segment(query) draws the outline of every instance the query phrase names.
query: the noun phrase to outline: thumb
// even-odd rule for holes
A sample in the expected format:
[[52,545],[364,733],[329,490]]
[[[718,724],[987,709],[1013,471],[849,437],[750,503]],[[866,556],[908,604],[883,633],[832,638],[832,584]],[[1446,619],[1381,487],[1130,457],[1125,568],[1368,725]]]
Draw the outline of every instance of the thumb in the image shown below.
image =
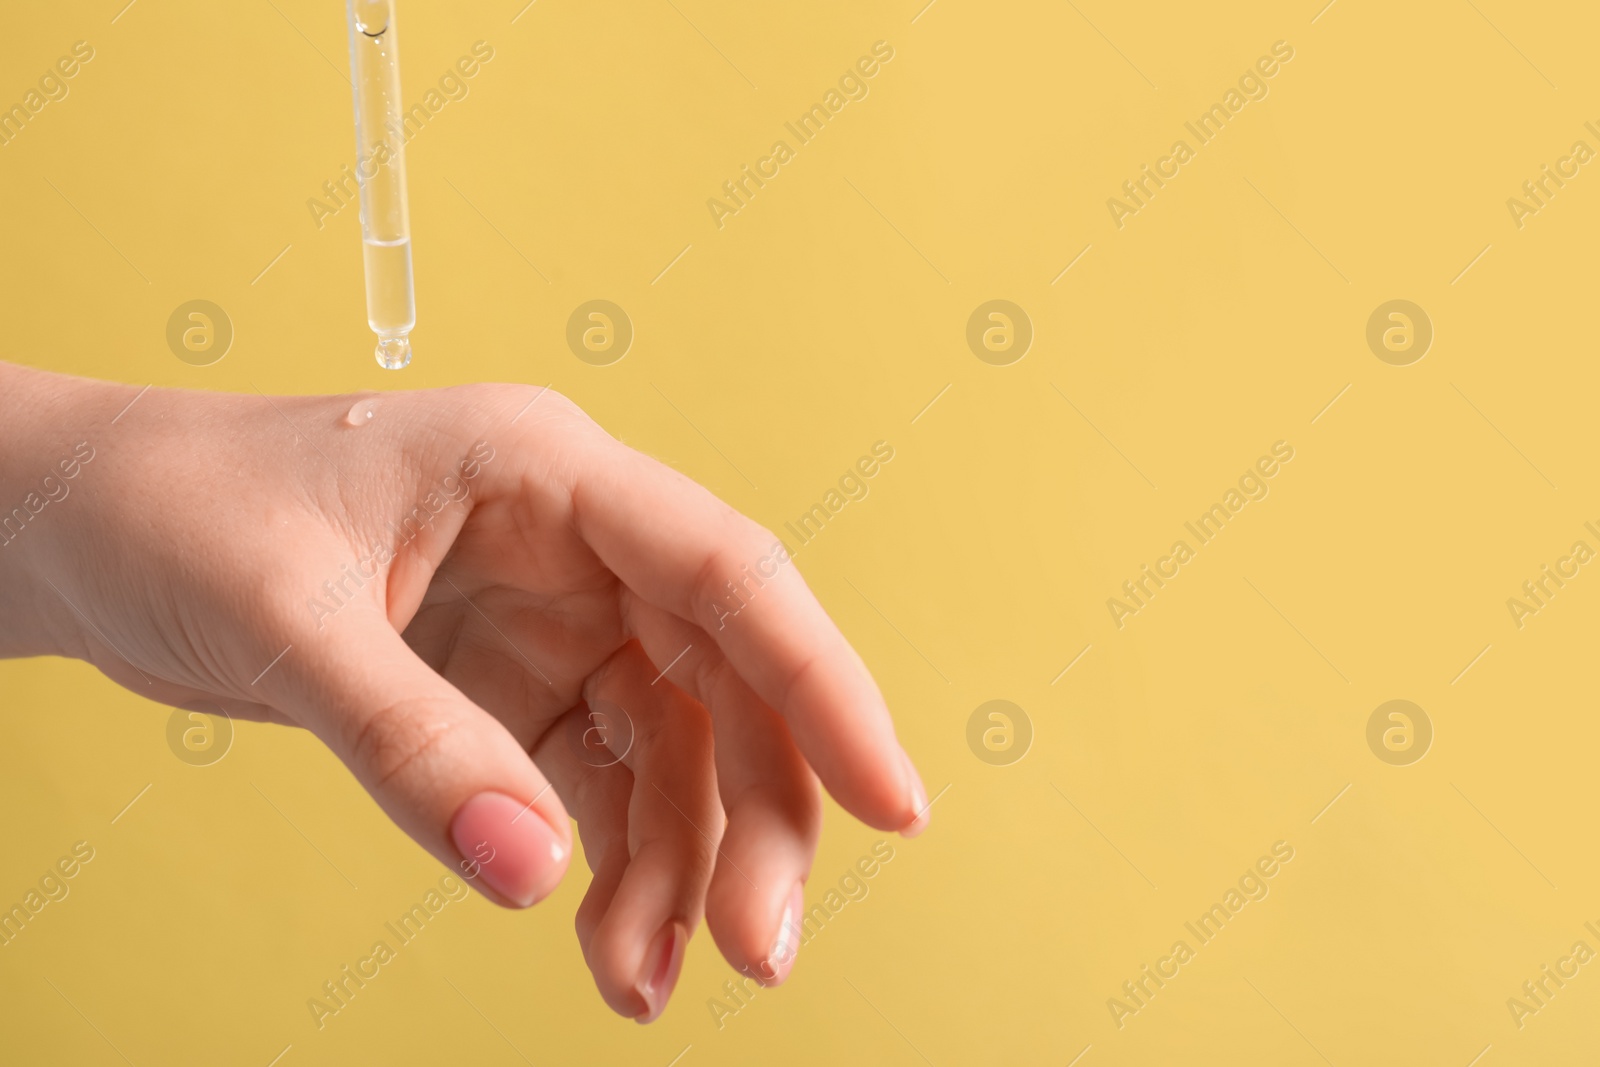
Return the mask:
[[573,848],[566,810],[539,769],[507,729],[419,659],[380,612],[345,619],[296,651],[277,685],[296,721],[309,728],[338,756],[397,825],[454,872],[474,881],[485,895],[507,906],[526,907],[552,893],[564,874]]

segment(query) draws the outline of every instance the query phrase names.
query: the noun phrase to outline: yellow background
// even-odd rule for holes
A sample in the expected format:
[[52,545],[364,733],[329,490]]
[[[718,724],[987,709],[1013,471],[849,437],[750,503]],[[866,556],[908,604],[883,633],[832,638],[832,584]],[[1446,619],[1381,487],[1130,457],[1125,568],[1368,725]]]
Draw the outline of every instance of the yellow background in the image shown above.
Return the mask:
[[[1492,1],[1183,4],[892,2],[756,5],[696,0],[403,3],[400,28],[408,103],[481,39],[495,56],[408,146],[419,318],[413,367],[384,373],[369,354],[355,210],[314,226],[305,202],[354,155],[343,6],[335,0],[86,1],[8,6],[0,18],[0,103],[16,102],[77,39],[93,44],[93,59],[0,155],[0,359],[144,384],[265,393],[413,388],[484,379],[555,385],[626,441],[670,462],[773,528],[801,514],[880,438],[896,457],[798,558],[804,574],[877,675],[937,802],[932,820],[803,951],[792,980],[716,1026],[707,1004],[733,972],[698,935],[666,1017],[642,1030],[602,1007],[571,934],[584,868],[532,913],[454,904],[319,1033],[304,1002],[442,874],[309,736],[245,723],[220,764],[191,768],[166,747],[166,712],[63,660],[3,664],[0,901],[18,899],[78,839],[97,856],[0,957],[0,1061],[101,1064],[639,1063],[1069,1064],[1580,1064],[1596,1049],[1600,966],[1589,965],[1519,1031],[1505,1003],[1600,920],[1594,653],[1600,582],[1587,568],[1519,631],[1505,602],[1600,518],[1594,423],[1593,255],[1600,191],[1592,163],[1519,230],[1505,203],[1600,119],[1592,9]],[[1279,439],[1296,449],[1271,486],[1120,631],[1104,604]],[[704,203],[881,39],[896,52],[856,100],[719,231]],[[1105,203],[1280,39],[1296,51],[1256,100],[1119,231]],[[1253,903],[1120,1030],[1105,1005],[1279,839],[1297,851]],[[218,302],[237,330],[227,358],[205,369],[180,363],[163,339],[171,310],[195,297]],[[592,297],[624,306],[638,334],[622,362],[594,368],[566,348],[567,316]],[[1395,697],[1421,705],[1436,730],[1431,752],[1410,767],[1381,763],[1364,738],[1372,709]],[[967,316],[993,297],[1022,305],[1037,334],[1020,363],[991,367],[966,347]],[[1420,363],[1390,367],[1364,341],[1372,309],[1400,297],[1426,309],[1437,336]],[[1035,734],[1021,762],[991,767],[967,748],[967,718],[991,698],[1022,706]],[[831,808],[808,903],[880,837]]]

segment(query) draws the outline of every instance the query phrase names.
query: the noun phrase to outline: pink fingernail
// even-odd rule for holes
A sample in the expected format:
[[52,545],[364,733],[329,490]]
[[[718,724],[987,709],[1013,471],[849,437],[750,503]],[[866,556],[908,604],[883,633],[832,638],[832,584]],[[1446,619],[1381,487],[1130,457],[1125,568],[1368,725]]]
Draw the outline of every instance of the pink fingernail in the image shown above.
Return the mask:
[[792,970],[800,944],[801,926],[801,915],[803,908],[803,888],[798,882],[793,888],[783,911],[773,946],[767,958],[757,967],[760,973],[756,976],[763,985],[777,985],[782,983]]
[[486,791],[467,800],[455,814],[450,830],[457,849],[485,883],[507,899],[525,908],[553,892],[565,871],[569,848],[555,830],[529,805],[499,792]]
[[671,922],[659,931],[646,953],[635,990],[646,1004],[646,1011],[635,1018],[636,1023],[645,1024],[654,1021],[664,1010],[680,974],[688,935],[687,929],[681,923]]
[[918,773],[912,764],[909,756],[902,752],[902,757],[910,787],[912,808],[915,814],[911,821],[901,828],[899,833],[906,838],[916,837],[926,829],[930,821],[929,804],[924,786]]

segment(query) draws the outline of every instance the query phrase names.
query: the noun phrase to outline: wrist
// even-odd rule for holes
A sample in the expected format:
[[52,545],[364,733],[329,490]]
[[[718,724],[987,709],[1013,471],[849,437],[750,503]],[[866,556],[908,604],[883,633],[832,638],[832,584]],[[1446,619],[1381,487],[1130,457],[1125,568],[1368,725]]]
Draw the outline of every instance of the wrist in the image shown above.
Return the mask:
[[0,606],[0,658],[42,655],[84,656],[83,623],[72,601],[75,546],[83,542],[76,531],[86,519],[86,497],[105,490],[93,482],[96,439],[138,388],[101,383],[0,363]]

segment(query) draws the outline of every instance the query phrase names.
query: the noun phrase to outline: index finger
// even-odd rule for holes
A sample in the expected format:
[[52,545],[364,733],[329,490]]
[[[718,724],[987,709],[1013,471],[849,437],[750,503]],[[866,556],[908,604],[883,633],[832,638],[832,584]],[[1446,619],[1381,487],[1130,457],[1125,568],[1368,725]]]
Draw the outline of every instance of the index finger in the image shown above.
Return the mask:
[[915,835],[926,825],[928,801],[919,777],[898,741],[884,699],[862,660],[841,634],[790,561],[779,539],[686,477],[601,433],[568,466],[575,528],[600,559],[641,598],[699,626],[715,640],[728,661],[749,686],[784,717],[800,749],[830,793],[847,810],[875,828]]

